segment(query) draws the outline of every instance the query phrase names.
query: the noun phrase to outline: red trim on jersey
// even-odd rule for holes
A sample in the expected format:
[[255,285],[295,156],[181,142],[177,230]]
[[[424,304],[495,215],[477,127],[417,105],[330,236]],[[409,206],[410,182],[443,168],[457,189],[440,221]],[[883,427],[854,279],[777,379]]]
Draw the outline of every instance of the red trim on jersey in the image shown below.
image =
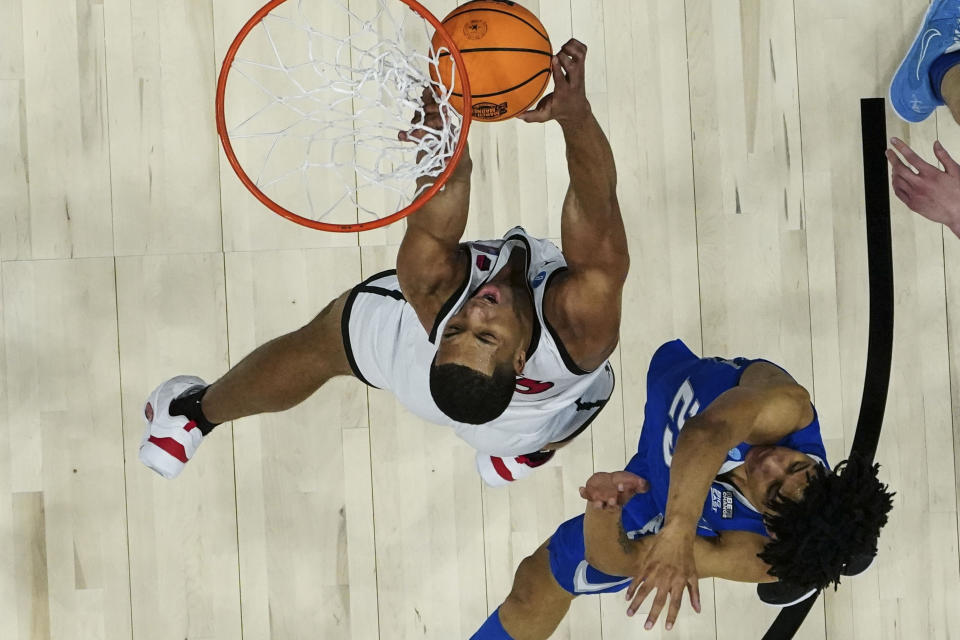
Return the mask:
[[152,436],[148,440],[167,453],[185,464],[188,460],[183,445],[172,438],[159,438]]
[[512,474],[503,462],[502,458],[491,456],[490,459],[495,470],[501,477],[509,482],[513,482],[514,478]]
[[196,426],[197,426],[195,421],[190,421],[184,426],[184,430],[188,432],[196,428]]

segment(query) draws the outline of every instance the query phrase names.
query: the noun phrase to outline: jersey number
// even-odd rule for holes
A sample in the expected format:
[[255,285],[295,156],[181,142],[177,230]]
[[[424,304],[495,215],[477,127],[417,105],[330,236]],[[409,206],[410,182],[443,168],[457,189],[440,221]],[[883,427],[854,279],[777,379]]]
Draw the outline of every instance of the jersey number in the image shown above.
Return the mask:
[[517,378],[516,383],[516,392],[523,394],[530,395],[542,393],[550,389],[554,386],[554,382],[542,382],[526,378]]
[[[669,420],[676,425],[677,437],[688,419],[693,417],[699,412],[700,406],[694,395],[694,390],[688,378],[680,387],[672,401],[669,411]],[[669,467],[672,461],[674,436],[669,426],[664,430],[663,447],[664,462]]]

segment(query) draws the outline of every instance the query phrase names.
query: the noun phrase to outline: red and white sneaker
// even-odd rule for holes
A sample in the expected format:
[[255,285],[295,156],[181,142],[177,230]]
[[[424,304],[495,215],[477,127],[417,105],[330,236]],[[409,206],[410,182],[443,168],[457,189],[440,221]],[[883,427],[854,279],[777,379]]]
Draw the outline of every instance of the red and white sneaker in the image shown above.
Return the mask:
[[503,486],[532,474],[535,469],[545,464],[554,457],[555,451],[543,451],[514,457],[499,457],[486,455],[478,453],[476,459],[478,471],[485,484],[492,487]]
[[179,475],[188,461],[192,458],[203,439],[203,435],[195,422],[181,415],[171,416],[169,410],[171,402],[183,394],[199,386],[207,386],[203,380],[194,376],[177,376],[163,383],[154,390],[149,397],[144,408],[146,428],[139,450],[139,459],[144,465],[166,478],[171,479]]

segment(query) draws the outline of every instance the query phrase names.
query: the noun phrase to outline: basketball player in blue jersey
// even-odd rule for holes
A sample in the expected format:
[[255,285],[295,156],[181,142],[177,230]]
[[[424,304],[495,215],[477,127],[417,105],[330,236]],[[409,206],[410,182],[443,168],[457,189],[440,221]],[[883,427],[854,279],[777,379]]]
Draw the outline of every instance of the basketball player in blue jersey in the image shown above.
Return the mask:
[[660,347],[653,357],[648,372],[644,422],[637,451],[623,472],[594,474],[580,493],[589,502],[585,514],[565,522],[535,553],[520,563],[511,593],[474,636],[473,640],[538,640],[550,637],[576,596],[627,590],[630,616],[650,594],[657,592],[644,628],[652,629],[669,598],[666,629],[673,628],[685,588],[696,611],[700,610],[697,578],[714,577],[757,583],[779,580],[801,587],[800,598],[838,581],[853,559],[875,555],[879,531],[886,522],[892,495],[877,478],[877,468],[852,459],[831,470],[824,450],[817,414],[807,391],[782,369],[766,360],[699,358],[677,339]]
[[[138,456],[149,467],[168,478],[176,476],[216,424],[263,412],[281,411],[302,402],[333,376],[352,375],[370,385],[391,390],[409,410],[426,420],[451,427],[477,450],[478,470],[489,485],[504,484],[528,474],[551,457],[553,452],[585,429],[610,397],[615,379],[607,361],[618,341],[622,288],[629,266],[627,243],[616,194],[616,171],[610,145],[591,111],[584,89],[585,45],[571,39],[551,61],[556,90],[522,118],[532,122],[558,121],[566,141],[570,184],[562,210],[561,231],[565,251],[516,227],[499,240],[461,243],[468,212],[472,164],[467,153],[441,192],[408,218],[395,270],[375,275],[338,297],[307,326],[262,345],[211,386],[195,376],[179,376],[158,386],[145,405],[146,429]],[[442,127],[438,105],[425,95],[426,123],[400,135],[401,141],[428,135],[427,129]]]

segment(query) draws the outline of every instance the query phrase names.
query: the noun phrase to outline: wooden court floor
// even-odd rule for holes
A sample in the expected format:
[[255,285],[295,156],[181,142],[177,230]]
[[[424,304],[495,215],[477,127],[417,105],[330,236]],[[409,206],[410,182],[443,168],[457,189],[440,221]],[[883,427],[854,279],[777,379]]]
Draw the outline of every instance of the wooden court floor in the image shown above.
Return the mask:
[[[620,385],[601,418],[551,465],[508,490],[485,490],[473,469],[473,453],[447,430],[414,420],[389,395],[340,379],[292,411],[220,426],[177,481],[163,481],[136,462],[143,399],[160,380],[184,372],[213,379],[257,345],[306,321],[330,299],[368,274],[392,266],[403,226],[357,235],[329,235],[298,228],[265,211],[239,184],[219,154],[213,119],[213,84],[226,46],[260,0],[0,0],[0,638],[13,640],[466,639],[507,593],[515,566],[564,520],[584,509],[576,489],[594,470],[620,469],[633,452],[641,425],[646,365],[659,343],[677,336],[707,355],[759,355],[784,364],[815,396],[832,462],[840,461],[851,442],[863,386],[868,306],[858,99],[882,94],[927,5],[920,0],[523,0],[541,17],[557,47],[573,35],[588,44],[588,96],[614,148],[632,259],[621,344],[614,361]],[[897,497],[874,567],[820,599],[798,638],[960,638],[957,447],[960,437],[960,241],[894,202],[893,233],[897,299],[892,385],[878,459]],[[475,164],[470,238],[496,237],[518,222],[534,234],[556,238],[567,176],[559,127],[511,123],[475,126],[471,140]],[[643,632],[618,596],[577,600],[556,638],[759,638],[776,613],[757,602],[752,585],[703,582],[704,613],[685,610],[674,632]],[[888,131],[929,152],[935,138],[960,154],[960,129],[946,113],[911,128],[889,115]],[[454,0],[425,0],[441,16]]]

